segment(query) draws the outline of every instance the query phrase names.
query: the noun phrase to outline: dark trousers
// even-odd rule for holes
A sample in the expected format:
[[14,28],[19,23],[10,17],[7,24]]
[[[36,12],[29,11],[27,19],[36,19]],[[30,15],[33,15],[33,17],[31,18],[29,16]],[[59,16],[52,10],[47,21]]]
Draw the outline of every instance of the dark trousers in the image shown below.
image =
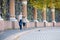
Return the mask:
[[23,22],[23,26],[26,26],[26,24],[27,23]]
[[22,30],[22,26],[23,24],[21,19],[19,22],[20,30]]
[[20,30],[22,30],[22,25],[20,25]]

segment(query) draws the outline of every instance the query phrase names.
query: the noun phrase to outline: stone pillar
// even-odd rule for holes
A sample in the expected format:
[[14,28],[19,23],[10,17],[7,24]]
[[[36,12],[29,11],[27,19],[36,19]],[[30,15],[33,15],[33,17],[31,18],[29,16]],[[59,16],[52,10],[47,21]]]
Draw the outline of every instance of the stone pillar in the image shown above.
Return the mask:
[[35,27],[37,27],[37,21],[38,23],[37,16],[37,8],[33,8],[33,16],[35,24]]
[[51,8],[52,18],[53,26],[57,25],[56,24],[55,17],[55,8]]
[[43,22],[47,22],[46,19],[46,8],[43,8]]
[[[10,14],[10,20],[12,23],[11,22],[12,26],[11,24],[13,30],[14,29],[16,28],[17,21],[15,17],[15,0],[10,0],[10,10],[9,8]],[[18,26],[18,25],[17,24],[17,26]]]
[[33,8],[33,14],[34,22],[38,22],[37,17],[37,8]]
[[[27,22],[29,22],[27,18],[27,4],[27,0],[22,0],[22,12],[23,18],[25,18],[26,18],[26,23]],[[22,19],[24,20],[25,20],[25,19]]]
[[47,24],[46,17],[46,7],[43,7],[43,12],[42,10],[43,14],[42,16],[43,16],[44,27],[46,27],[46,22]]
[[10,21],[17,21],[15,18],[15,0],[10,0]]

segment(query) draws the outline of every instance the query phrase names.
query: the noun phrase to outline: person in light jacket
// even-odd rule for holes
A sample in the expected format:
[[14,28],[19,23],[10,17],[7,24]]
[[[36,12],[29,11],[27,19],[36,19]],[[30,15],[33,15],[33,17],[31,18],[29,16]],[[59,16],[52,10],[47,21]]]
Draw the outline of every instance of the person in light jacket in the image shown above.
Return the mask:
[[27,18],[23,17],[23,26],[26,26],[26,19]]
[[22,30],[22,24],[23,26],[22,17],[22,13],[20,13],[18,20],[19,22],[20,30]]

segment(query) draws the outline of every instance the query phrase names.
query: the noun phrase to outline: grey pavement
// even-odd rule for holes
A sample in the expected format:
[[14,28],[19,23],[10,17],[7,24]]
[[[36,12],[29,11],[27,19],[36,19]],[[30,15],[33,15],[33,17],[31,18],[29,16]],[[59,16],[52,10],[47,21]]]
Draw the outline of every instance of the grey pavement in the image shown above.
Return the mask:
[[19,36],[21,37],[17,40],[60,40],[60,28],[49,28],[51,29],[47,28],[46,29],[42,29],[34,31],[31,32],[22,36]]
[[[19,37],[18,40],[60,40],[60,27],[56,27],[58,28],[39,28],[40,29],[38,30],[37,30],[29,32],[26,34]],[[12,30],[8,30],[1,32],[0,33],[0,40],[2,40],[9,37],[10,36],[15,34],[18,33],[29,30],[34,29],[38,29],[38,28],[28,28],[30,29],[25,29],[21,30],[17,29]]]
[[9,38],[8,37],[17,33],[29,30],[33,29],[35,28],[28,28],[30,29],[25,29],[21,30],[17,29],[11,30],[7,30],[0,32],[0,40],[4,40],[5,38]]
[[0,40],[2,40],[16,33],[20,32],[20,30],[16,30],[18,29],[14,30],[8,30],[1,32],[0,33]]

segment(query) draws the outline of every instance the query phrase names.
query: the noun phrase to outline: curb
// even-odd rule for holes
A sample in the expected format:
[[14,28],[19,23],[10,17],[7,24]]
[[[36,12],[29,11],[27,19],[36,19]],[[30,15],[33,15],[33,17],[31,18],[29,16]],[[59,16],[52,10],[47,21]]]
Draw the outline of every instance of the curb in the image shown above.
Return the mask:
[[17,33],[6,38],[3,40],[18,40],[19,37],[26,34],[31,32],[34,31],[41,29],[39,28],[34,28],[36,29],[32,29],[27,31]]

